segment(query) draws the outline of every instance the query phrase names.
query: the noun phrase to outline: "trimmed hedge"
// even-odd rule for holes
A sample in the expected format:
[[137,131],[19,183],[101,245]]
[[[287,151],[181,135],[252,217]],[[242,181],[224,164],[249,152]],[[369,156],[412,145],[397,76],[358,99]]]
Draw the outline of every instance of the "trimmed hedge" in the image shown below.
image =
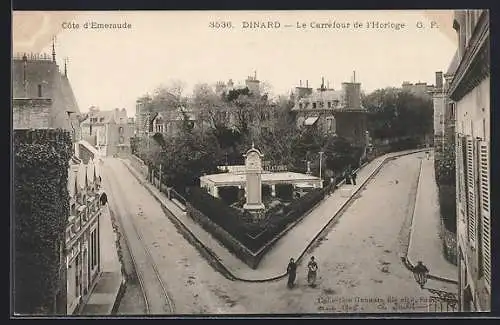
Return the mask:
[[[220,199],[214,198],[204,190],[193,186],[189,192],[188,200],[192,206],[203,214],[230,234],[242,244],[253,252],[257,251],[273,239],[291,223],[297,220],[324,198],[325,189],[315,189],[289,204],[288,206],[278,205],[266,211],[265,216],[261,222],[255,223],[247,222],[248,216],[248,212],[243,212],[228,206]],[[220,242],[226,242],[222,238]]]
[[226,204],[230,205],[238,201],[239,192],[239,188],[236,186],[223,186],[218,188],[218,192],[219,196]]
[[455,186],[444,185],[440,185],[438,188],[439,201],[441,218],[442,218],[445,228],[453,233],[456,233],[456,199]]
[[65,241],[65,230],[69,213],[69,194],[67,188],[67,183],[69,163],[72,153],[72,145],[70,133],[65,130],[14,130],[14,137],[14,223],[15,267],[14,271],[15,303],[14,309],[16,313],[29,314],[53,314],[56,296],[60,293],[66,295],[66,281],[61,281],[59,272],[63,267],[60,253]]

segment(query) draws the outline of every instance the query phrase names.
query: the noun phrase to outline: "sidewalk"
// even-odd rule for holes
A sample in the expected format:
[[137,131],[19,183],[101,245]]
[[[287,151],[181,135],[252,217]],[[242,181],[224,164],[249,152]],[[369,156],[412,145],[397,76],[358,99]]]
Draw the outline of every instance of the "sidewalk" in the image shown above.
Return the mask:
[[408,258],[411,264],[415,265],[418,261],[422,261],[429,269],[430,273],[434,276],[451,280],[457,281],[458,273],[457,267],[450,263],[444,258],[442,250],[442,244],[439,233],[440,225],[440,211],[438,197],[438,189],[435,181],[434,160],[434,155],[428,160],[423,157],[422,166],[417,192],[408,252]]
[[100,221],[100,249],[101,267],[102,273],[89,298],[82,310],[80,315],[108,315],[112,313],[114,306],[125,281],[123,276],[115,242],[116,240],[116,235],[113,229],[108,204],[103,209]]
[[[129,170],[158,201],[172,213],[211,254],[216,256],[219,263],[238,280],[254,282],[268,281],[285,275],[284,266],[291,256],[300,259],[322,231],[326,228],[338,213],[357,193],[382,166],[387,159],[420,151],[423,150],[410,150],[402,152],[389,154],[376,158],[357,172],[358,185],[342,185],[331,195],[326,197],[320,204],[274,244],[270,251],[264,257],[256,270],[252,269],[232,254],[211,235],[200,226],[156,188],[151,184],[137,171],[133,168],[129,161],[122,160]],[[349,188],[352,189],[349,196],[343,196],[341,191]]]

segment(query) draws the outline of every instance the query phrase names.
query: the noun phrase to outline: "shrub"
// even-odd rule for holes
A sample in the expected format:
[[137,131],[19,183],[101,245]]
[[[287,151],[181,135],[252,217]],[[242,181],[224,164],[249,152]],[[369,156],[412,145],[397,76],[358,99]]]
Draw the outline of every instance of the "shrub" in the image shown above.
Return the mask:
[[234,203],[234,202],[238,201],[239,189],[237,186],[224,186],[218,188],[219,197],[227,204],[229,205]]
[[445,228],[453,233],[456,233],[456,199],[455,186],[442,185],[438,187],[439,196],[440,212]]
[[293,185],[289,184],[276,184],[275,188],[276,194],[276,196],[284,201],[291,201],[293,198]]
[[53,306],[58,293],[65,294],[65,283],[61,283],[59,276],[59,271],[64,268],[60,254],[65,238],[65,230],[69,213],[69,196],[67,188],[67,182],[69,163],[72,152],[72,145],[69,131],[50,130],[14,130],[14,202],[15,216],[14,223],[15,239],[14,243],[15,249],[14,277],[15,293],[15,312],[25,314],[54,313]]

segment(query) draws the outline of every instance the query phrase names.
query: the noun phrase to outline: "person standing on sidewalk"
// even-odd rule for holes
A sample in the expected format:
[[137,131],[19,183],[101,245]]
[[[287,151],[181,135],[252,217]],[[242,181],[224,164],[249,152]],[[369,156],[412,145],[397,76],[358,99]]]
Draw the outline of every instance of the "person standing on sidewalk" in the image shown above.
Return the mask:
[[356,185],[356,181],[357,175],[355,171],[353,171],[351,175],[352,183],[354,185]]
[[317,277],[318,265],[316,261],[315,260],[314,256],[312,256],[307,266],[308,267],[308,271],[307,278],[308,282],[311,287],[315,287],[316,277]]
[[296,277],[296,270],[297,266],[293,258],[291,258],[287,268],[288,279],[288,283],[287,284],[289,289],[293,288],[295,279]]

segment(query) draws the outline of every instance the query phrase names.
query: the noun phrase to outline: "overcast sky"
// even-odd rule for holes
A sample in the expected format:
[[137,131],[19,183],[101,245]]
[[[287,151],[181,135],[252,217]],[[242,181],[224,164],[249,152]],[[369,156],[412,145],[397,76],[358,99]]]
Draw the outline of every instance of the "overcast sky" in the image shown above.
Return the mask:
[[[82,112],[94,105],[104,110],[125,107],[131,117],[135,112],[135,100],[140,96],[174,80],[182,80],[186,86],[186,93],[190,93],[194,84],[201,82],[211,83],[232,78],[235,83],[243,83],[245,78],[257,71],[257,78],[270,84],[274,94],[286,94],[301,81],[309,80],[309,86],[319,87],[322,75],[332,88],[339,89],[342,81],[350,81],[354,70],[364,92],[390,86],[400,86],[403,81],[435,83],[435,71],[446,71],[456,48],[456,40],[451,25],[451,10],[428,14],[421,11],[299,11],[277,12],[163,12],[144,11],[140,12],[109,12],[49,13],[51,29],[39,28],[47,22],[28,19],[36,30],[43,30],[42,36],[35,36],[44,42],[24,42],[28,34],[26,24],[19,23],[29,13],[14,17],[13,51],[51,52],[49,30],[56,35],[57,60],[62,69],[64,56],[69,58],[68,75]],[[130,23],[132,28],[121,30],[92,30],[83,28],[84,23],[93,21],[100,23]],[[242,29],[242,21],[269,21],[280,22],[279,29]],[[405,27],[398,30],[391,28],[373,30],[365,28],[367,21],[405,23]],[[348,28],[311,29],[310,23],[351,23]],[[234,27],[229,30],[209,28],[210,21],[231,21]],[[62,21],[78,23],[80,29],[61,29]],[[352,26],[355,21],[363,22],[364,27],[356,29]],[[307,28],[296,29],[297,22],[306,24]],[[433,20],[439,28],[430,28]],[[416,27],[421,21],[423,28]]]

